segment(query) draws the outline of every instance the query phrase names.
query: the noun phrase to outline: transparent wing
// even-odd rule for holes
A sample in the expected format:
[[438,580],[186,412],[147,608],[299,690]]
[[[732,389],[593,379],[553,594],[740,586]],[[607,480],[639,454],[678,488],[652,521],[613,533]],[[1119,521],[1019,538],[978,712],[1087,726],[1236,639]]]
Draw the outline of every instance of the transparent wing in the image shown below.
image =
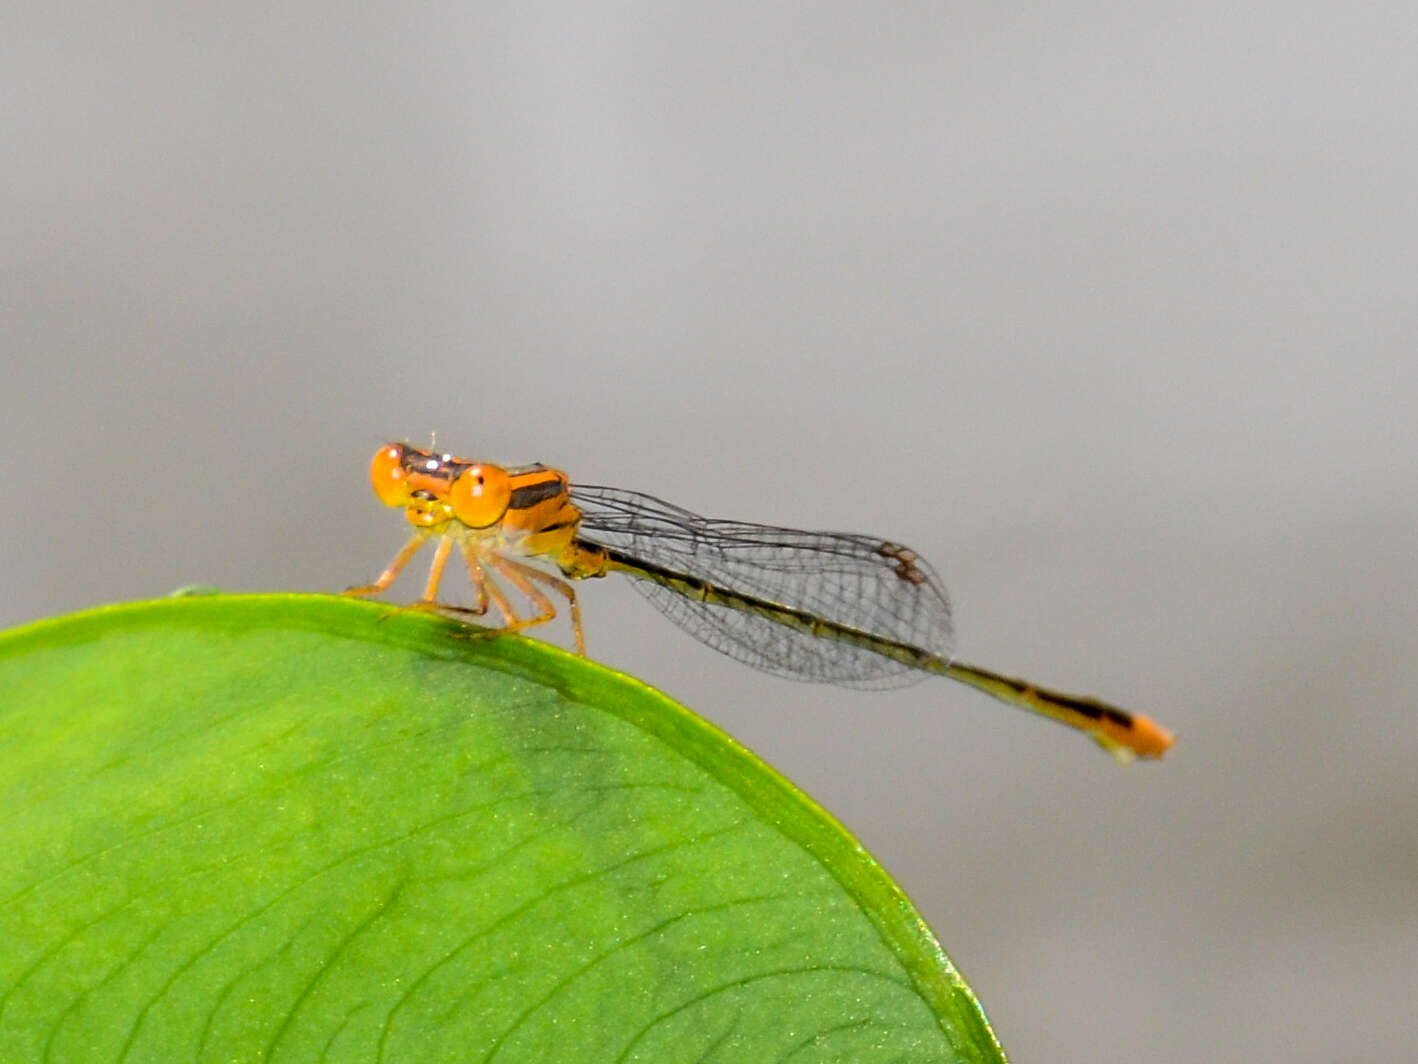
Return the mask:
[[[611,549],[633,559],[771,605],[927,651],[949,662],[953,647],[953,627],[948,597],[935,571],[905,547],[872,536],[799,530],[705,518],[644,494],[606,487],[572,486],[570,497],[583,514],[578,537],[586,543]],[[857,644],[810,634],[755,610],[692,598],[651,580],[636,579],[632,584],[668,617],[704,643],[762,670],[801,680],[874,687],[913,683],[925,673]]]

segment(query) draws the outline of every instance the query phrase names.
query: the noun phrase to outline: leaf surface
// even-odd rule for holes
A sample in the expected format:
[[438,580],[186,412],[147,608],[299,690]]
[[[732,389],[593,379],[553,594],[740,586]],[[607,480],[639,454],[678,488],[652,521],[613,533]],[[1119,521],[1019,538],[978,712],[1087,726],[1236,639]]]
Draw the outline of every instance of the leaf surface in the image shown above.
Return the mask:
[[978,1004],[904,895],[849,835],[804,795],[715,728],[641,683],[529,639],[487,638],[439,617],[326,595],[209,595],[110,607],[0,633],[0,1060],[99,1061],[887,1062],[1004,1060]]

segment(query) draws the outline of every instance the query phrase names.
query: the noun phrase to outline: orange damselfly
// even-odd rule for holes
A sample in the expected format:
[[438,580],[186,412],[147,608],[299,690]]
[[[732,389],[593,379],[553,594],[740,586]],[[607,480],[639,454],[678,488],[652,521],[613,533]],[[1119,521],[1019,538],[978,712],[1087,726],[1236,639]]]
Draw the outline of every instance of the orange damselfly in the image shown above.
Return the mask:
[[[1119,759],[1161,757],[1173,742],[1169,732],[1152,721],[1095,699],[1064,694],[953,659],[953,622],[948,596],[935,571],[911,549],[874,536],[808,531],[706,518],[635,491],[571,484],[564,472],[541,465],[504,467],[392,442],[375,453],[369,474],[378,499],[403,510],[415,533],[375,582],[346,592],[365,595],[386,590],[425,542],[437,542],[423,597],[416,606],[464,617],[482,617],[494,608],[505,630],[522,630],[556,616],[552,592],[567,599],[578,654],[586,648],[576,593],[569,581],[623,572],[666,615],[702,642],[762,670],[797,679],[853,686],[890,686],[937,674],[962,682],[1003,701],[1081,730]],[[460,548],[476,598],[473,608],[440,603],[436,595],[453,548]],[[518,613],[504,585],[521,593],[536,611],[528,617]],[[527,561],[555,566],[556,575]]]

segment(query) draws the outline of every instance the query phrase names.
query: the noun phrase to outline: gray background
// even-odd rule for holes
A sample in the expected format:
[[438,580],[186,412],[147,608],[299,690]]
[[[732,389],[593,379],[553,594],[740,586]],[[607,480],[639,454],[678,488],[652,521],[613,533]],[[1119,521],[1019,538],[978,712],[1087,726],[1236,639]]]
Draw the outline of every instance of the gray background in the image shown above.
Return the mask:
[[840,816],[910,892],[977,990],[1017,1061],[1393,1061],[1413,1056],[1418,920],[1415,487],[1418,44],[1412,5],[1202,4],[448,5],[297,3],[7,6],[0,35],[0,311],[3,322],[0,620],[7,624],[201,581],[232,589],[337,589],[373,576],[403,539],[402,521],[369,496],[365,465],[381,439],[404,437],[495,460],[556,462],[580,480],[644,489],[703,512],[791,525],[873,531],[912,543],[944,572],[957,602],[961,657],[1133,704],[1177,729],[1180,743],[1166,763],[1119,769],[1084,740],[942,681],[884,695],[807,687],[756,674],[693,644],[615,580],[583,589],[592,655],[658,683],[761,753]]

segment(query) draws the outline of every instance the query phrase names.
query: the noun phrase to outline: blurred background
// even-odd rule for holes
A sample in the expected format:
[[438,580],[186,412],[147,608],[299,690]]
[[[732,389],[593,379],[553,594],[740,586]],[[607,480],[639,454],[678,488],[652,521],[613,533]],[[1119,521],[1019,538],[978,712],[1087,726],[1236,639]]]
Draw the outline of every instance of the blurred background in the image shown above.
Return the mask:
[[1413,1055],[1418,951],[1418,550],[1418,297],[1418,18],[1409,4],[1040,4],[30,4],[4,15],[0,109],[0,443],[8,457],[0,524],[0,623],[9,624],[201,582],[229,589],[337,589],[372,578],[404,540],[404,524],[369,494],[366,462],[382,440],[403,437],[494,461],[555,463],[579,480],[644,490],[708,515],[878,533],[913,545],[942,571],[954,596],[962,658],[1147,711],[1180,735],[1166,762],[1119,768],[1082,738],[941,680],[885,694],[803,686],[755,673],[694,643],[613,579],[582,588],[591,655],[657,683],[763,755],[846,823],[910,893],[980,996],[1006,1047],[1021,1061],[1393,1061]]

